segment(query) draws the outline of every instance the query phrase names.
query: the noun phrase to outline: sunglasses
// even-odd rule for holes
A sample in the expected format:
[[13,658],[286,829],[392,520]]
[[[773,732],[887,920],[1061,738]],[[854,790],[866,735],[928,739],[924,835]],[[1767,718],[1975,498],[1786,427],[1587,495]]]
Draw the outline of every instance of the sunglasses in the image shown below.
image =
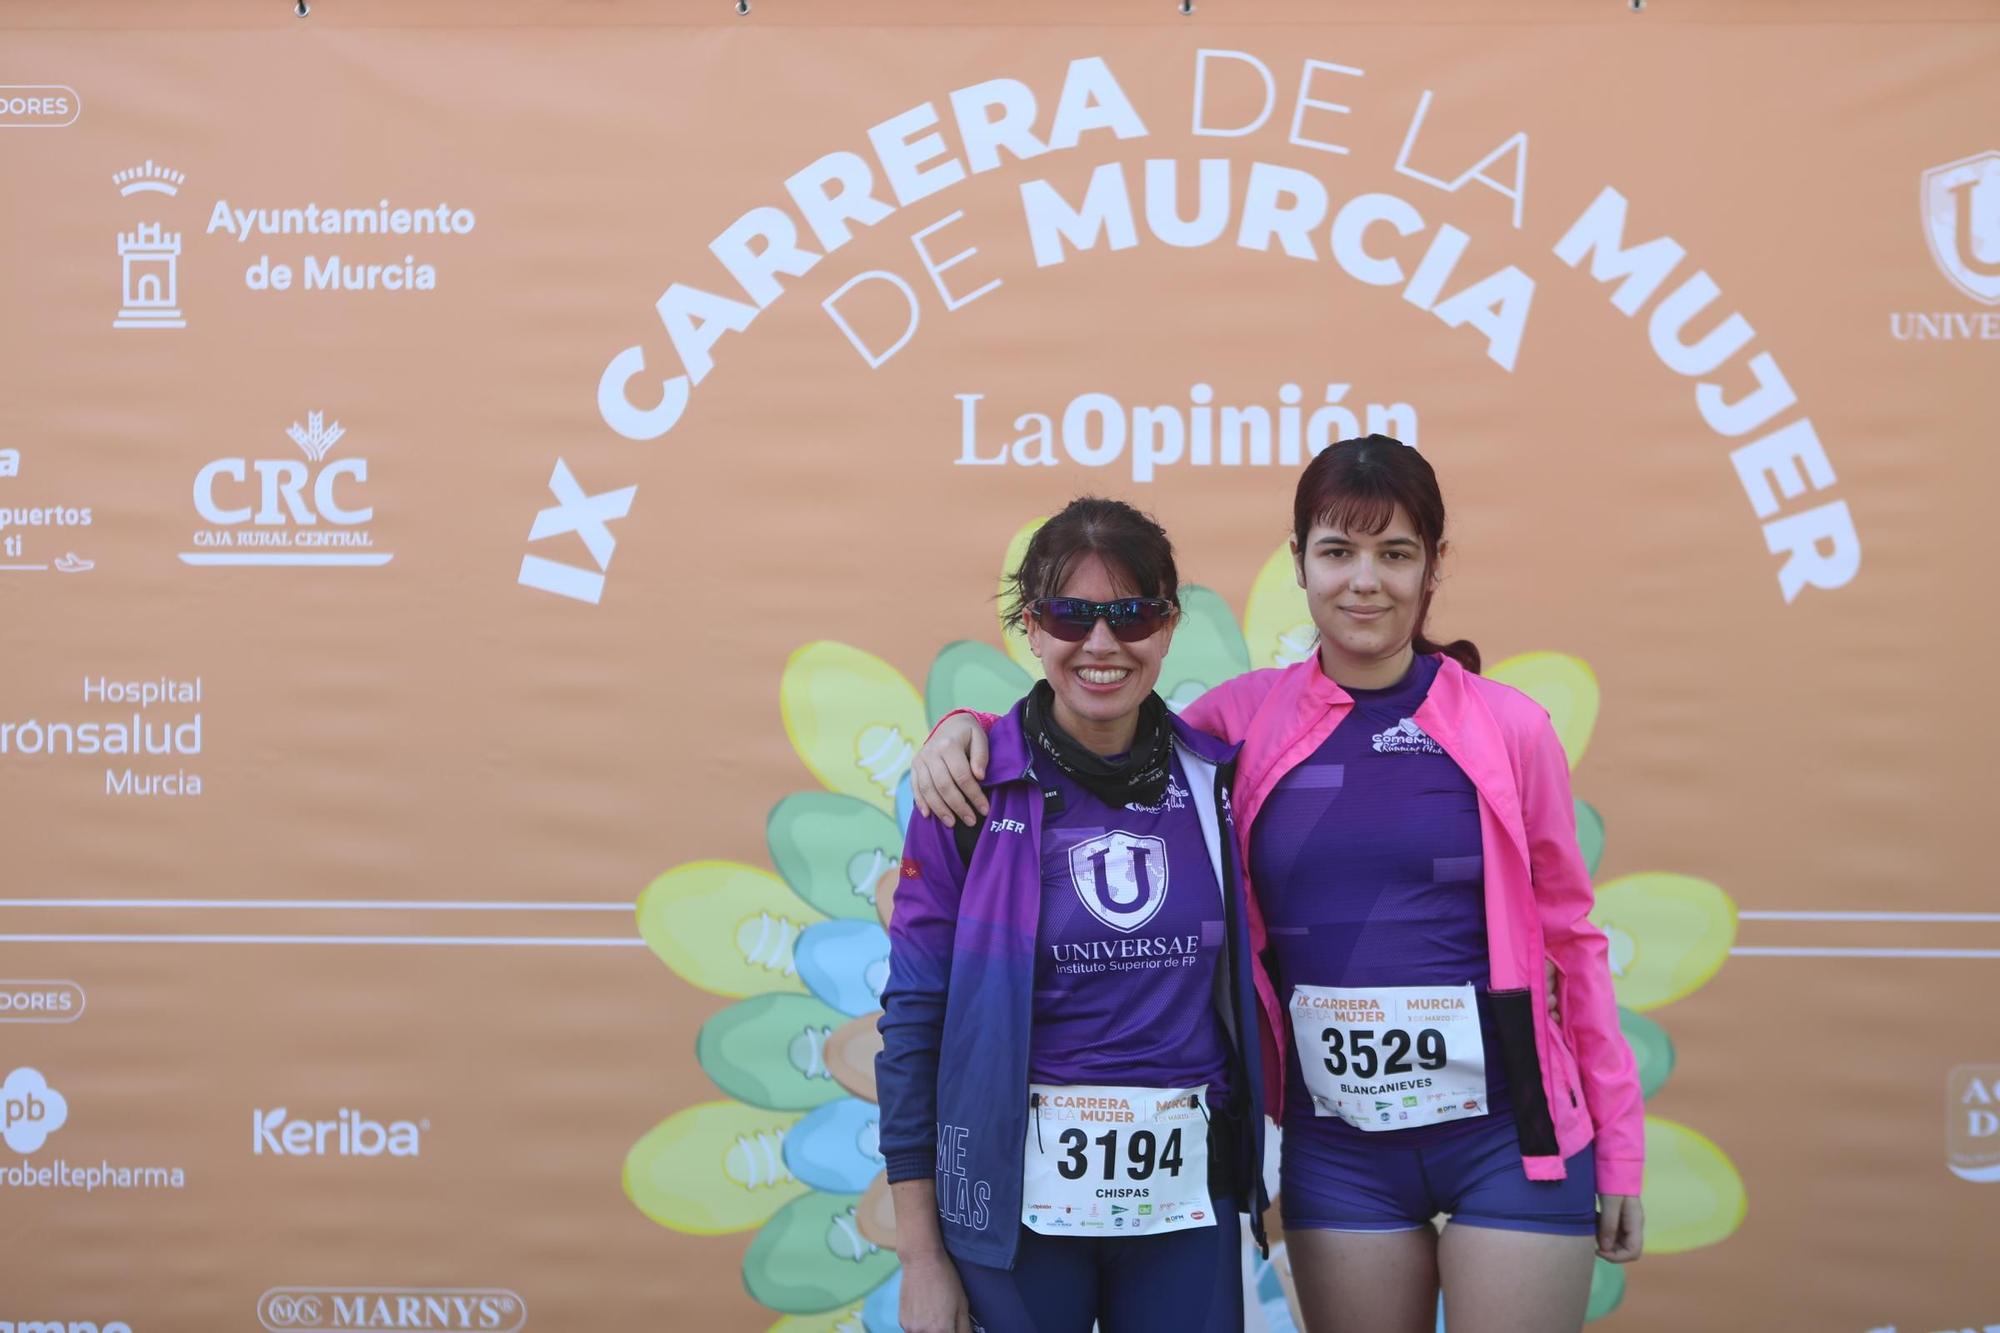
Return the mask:
[[1065,642],[1077,642],[1087,638],[1101,618],[1119,642],[1129,643],[1145,640],[1169,623],[1177,610],[1172,602],[1161,598],[1128,598],[1105,602],[1074,598],[1038,598],[1027,608],[1044,631]]

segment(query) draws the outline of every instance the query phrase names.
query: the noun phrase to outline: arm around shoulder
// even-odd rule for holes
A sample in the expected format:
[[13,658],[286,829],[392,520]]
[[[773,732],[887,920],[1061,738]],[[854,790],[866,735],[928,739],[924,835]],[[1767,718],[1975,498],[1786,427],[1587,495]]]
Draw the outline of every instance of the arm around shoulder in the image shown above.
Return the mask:
[[1229,743],[1241,742],[1245,737],[1252,717],[1284,674],[1280,669],[1263,669],[1243,673],[1210,688],[1179,711],[1182,720],[1196,729]]

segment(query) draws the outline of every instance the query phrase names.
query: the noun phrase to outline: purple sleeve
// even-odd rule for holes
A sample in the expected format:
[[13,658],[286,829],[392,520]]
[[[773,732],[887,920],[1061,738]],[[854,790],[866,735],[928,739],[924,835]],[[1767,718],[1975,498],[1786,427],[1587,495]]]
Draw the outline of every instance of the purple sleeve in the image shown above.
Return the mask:
[[884,1044],[876,1060],[877,1090],[881,1110],[879,1147],[890,1183],[931,1177],[935,1171],[937,1074],[959,904],[965,876],[950,823],[918,814],[910,819],[890,924],[890,970],[878,1026]]

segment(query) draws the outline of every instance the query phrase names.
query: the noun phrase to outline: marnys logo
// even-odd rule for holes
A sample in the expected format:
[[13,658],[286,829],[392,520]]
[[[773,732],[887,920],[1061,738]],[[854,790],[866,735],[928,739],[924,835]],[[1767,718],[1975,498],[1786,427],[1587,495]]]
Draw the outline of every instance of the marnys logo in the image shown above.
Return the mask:
[[1948,1168],[1962,1179],[1983,1183],[2000,1181],[2000,1064],[1961,1065],[1952,1070],[1948,1079],[1947,1124]]
[[400,1120],[382,1124],[351,1108],[341,1108],[334,1120],[288,1120],[288,1108],[281,1107],[253,1111],[253,1155],[302,1156],[416,1157],[421,1155],[422,1135],[431,1127],[428,1119],[418,1122]]
[[527,1316],[526,1302],[512,1290],[495,1288],[430,1288],[283,1287],[270,1289],[259,1299],[258,1316],[263,1327],[276,1333],[347,1333],[351,1330],[421,1330],[442,1333],[510,1333],[523,1327]]
[[382,566],[393,560],[393,553],[373,551],[373,533],[365,526],[373,520],[374,508],[354,503],[353,491],[368,480],[368,464],[365,458],[346,457],[327,464],[326,457],[347,433],[338,421],[327,425],[321,412],[311,412],[303,426],[295,422],[286,433],[307,460],[232,457],[213,460],[199,471],[193,485],[193,505],[210,527],[195,531],[192,544],[201,549],[179,554],[185,564],[205,566]]
[[124,1320],[112,1320],[101,1324],[90,1320],[12,1320],[0,1319],[0,1333],[134,1333],[133,1327]]

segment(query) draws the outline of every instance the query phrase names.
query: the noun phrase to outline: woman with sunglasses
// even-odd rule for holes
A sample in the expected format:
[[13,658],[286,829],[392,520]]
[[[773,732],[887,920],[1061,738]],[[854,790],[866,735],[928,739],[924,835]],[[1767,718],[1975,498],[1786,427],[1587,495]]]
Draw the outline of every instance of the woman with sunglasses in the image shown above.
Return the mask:
[[[1185,722],[1241,745],[1239,789],[1270,1105],[1283,1123],[1280,1203],[1297,1291],[1309,1329],[1356,1333],[1429,1333],[1441,1286],[1451,1333],[1537,1333],[1582,1327],[1594,1256],[1627,1263],[1641,1252],[1642,1096],[1633,1060],[1620,1032],[1603,934],[1587,919],[1594,897],[1576,841],[1566,759],[1546,714],[1526,696],[1479,676],[1477,648],[1428,640],[1424,625],[1446,547],[1443,501],[1430,466],[1416,451],[1380,435],[1337,443],[1307,465],[1295,492],[1292,556],[1319,637],[1317,654],[1288,668],[1253,672],[1209,691],[1183,713]],[[985,765],[977,726],[957,717],[943,722],[913,771],[918,804],[945,817],[978,801],[952,774]],[[1560,1010],[1543,995],[1544,967],[1552,968]]]
[[894,1204],[902,1271],[899,1319],[907,1333],[1072,1333],[1241,1328],[1240,1210],[1261,1242],[1262,1084],[1247,916],[1227,795],[1235,749],[1179,721],[1153,691],[1179,613],[1177,572],[1166,533],[1125,503],[1082,497],[1037,530],[1010,579],[1011,606],[1047,676],[994,727],[976,840],[937,819],[912,820],[894,902],[879,1058],[880,1143]]

